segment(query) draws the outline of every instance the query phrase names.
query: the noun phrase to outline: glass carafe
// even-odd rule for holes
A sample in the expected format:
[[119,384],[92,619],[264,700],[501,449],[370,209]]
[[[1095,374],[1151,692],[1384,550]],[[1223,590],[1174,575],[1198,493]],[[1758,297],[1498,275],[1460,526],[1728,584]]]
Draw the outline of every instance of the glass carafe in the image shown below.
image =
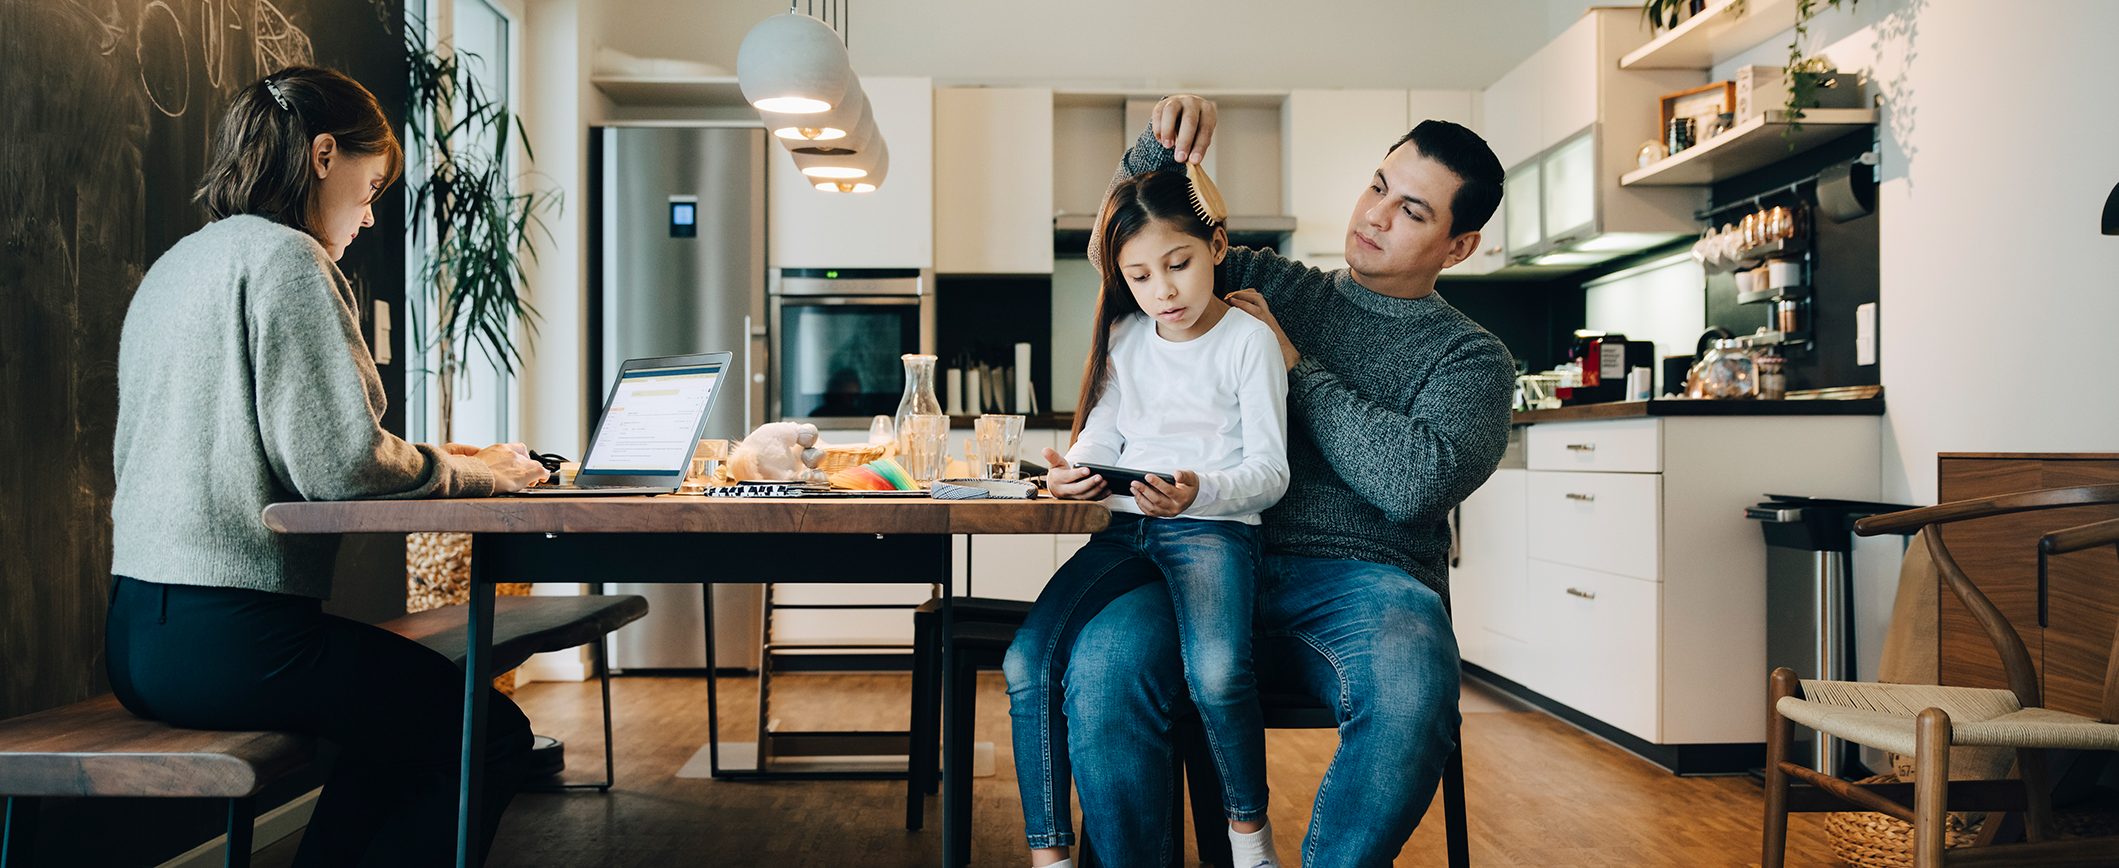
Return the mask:
[[923,354],[906,354],[900,357],[904,367],[904,391],[896,411],[895,419],[896,429],[900,437],[899,451],[904,452],[903,435],[908,417],[914,415],[939,415],[943,412],[935,392],[935,376],[936,356]]

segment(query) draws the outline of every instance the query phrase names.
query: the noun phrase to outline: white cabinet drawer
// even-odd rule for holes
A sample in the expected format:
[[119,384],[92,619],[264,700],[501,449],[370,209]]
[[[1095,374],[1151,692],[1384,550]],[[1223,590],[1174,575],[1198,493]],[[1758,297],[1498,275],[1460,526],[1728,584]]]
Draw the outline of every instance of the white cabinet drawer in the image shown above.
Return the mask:
[[1660,587],[1654,583],[1533,559],[1527,571],[1544,627],[1540,639],[1540,665],[1532,688],[1594,718],[1655,743],[1659,738],[1658,608]]
[[1531,425],[1525,437],[1527,466],[1532,470],[1552,470],[1657,473],[1662,471],[1661,420],[1652,418],[1568,423],[1542,423]]
[[1660,519],[1661,475],[1645,474],[1535,472],[1527,473],[1528,556],[1646,580],[1660,580]]

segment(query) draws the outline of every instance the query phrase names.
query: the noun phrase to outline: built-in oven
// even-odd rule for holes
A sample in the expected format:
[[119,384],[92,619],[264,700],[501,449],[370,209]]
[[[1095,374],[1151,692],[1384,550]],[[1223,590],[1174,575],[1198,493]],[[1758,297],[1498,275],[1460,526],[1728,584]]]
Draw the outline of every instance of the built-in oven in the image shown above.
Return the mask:
[[824,429],[864,430],[875,415],[895,415],[904,388],[903,354],[934,352],[934,324],[932,273],[921,269],[783,269],[771,275],[769,290],[769,325],[771,345],[770,411],[772,419],[811,422]]

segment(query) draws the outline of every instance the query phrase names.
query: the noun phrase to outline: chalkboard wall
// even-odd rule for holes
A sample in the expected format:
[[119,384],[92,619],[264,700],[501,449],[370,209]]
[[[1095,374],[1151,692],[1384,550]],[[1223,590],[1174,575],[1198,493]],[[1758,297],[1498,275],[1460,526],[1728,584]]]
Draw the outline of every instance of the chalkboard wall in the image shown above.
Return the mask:
[[[107,596],[118,338],[126,307],[146,268],[176,241],[204,225],[204,213],[191,201],[220,114],[233,91],[286,64],[309,63],[340,68],[369,87],[400,118],[406,80],[402,0],[0,0],[0,330],[0,430],[7,454],[0,467],[0,718],[69,702],[106,690],[102,661],[102,612]],[[401,312],[404,283],[403,198],[401,185],[374,208],[378,225],[352,246],[341,265],[362,294],[364,320],[380,298]],[[402,366],[382,368],[394,405],[401,399]],[[395,409],[386,424],[403,427]]]
[[[104,608],[107,600],[118,340],[124,313],[143,273],[158,256],[206,221],[190,195],[203,173],[211,134],[232,92],[287,64],[334,66],[364,83],[398,120],[406,97],[402,0],[0,0],[0,437],[7,455],[0,459],[0,719],[107,692],[102,653]],[[41,864],[156,864],[219,832],[215,805],[157,799],[44,804],[39,835]],[[372,298],[389,301],[401,336],[404,287],[403,196],[400,185],[375,206],[377,225],[352,246],[340,265],[363,295],[361,316],[372,317]],[[362,540],[342,551],[334,610],[369,618],[403,609],[402,540]],[[317,784],[314,770],[263,793],[261,810]],[[394,407],[402,400],[402,364],[381,368]],[[401,412],[392,410],[385,424],[401,431]],[[392,356],[407,359],[400,339]]]

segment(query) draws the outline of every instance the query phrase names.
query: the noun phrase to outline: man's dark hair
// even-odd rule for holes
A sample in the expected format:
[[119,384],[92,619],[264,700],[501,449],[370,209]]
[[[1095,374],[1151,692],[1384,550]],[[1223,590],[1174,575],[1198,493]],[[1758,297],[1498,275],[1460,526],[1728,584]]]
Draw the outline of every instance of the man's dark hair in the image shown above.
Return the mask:
[[1402,137],[1386,154],[1409,143],[1422,155],[1439,163],[1459,177],[1461,183],[1450,203],[1452,220],[1450,230],[1452,236],[1481,229],[1493,215],[1502,198],[1503,168],[1485,140],[1467,128],[1451,122],[1431,119],[1421,122]]

